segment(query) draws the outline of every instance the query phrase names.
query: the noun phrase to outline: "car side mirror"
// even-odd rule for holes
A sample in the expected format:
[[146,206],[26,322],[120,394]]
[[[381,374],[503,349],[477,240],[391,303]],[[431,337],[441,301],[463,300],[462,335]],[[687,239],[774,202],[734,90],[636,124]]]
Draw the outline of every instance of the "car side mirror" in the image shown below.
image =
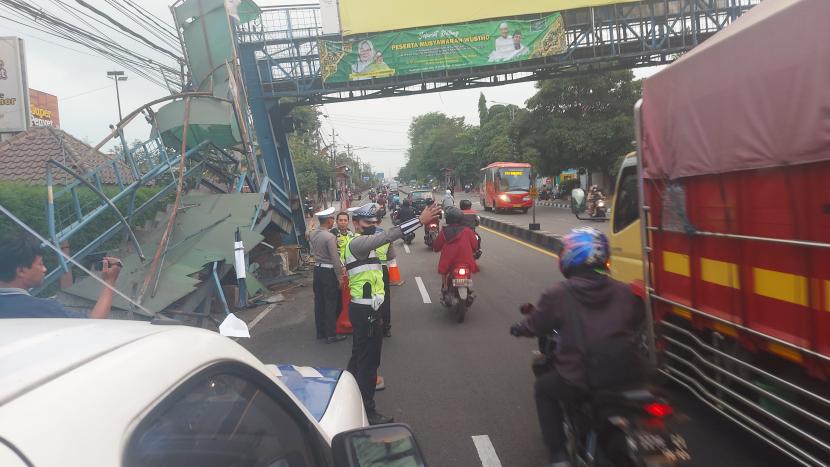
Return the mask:
[[587,208],[586,204],[586,196],[584,190],[580,188],[574,188],[571,193],[571,209],[573,213],[580,213],[585,212]]
[[339,433],[332,439],[332,450],[335,467],[403,466],[410,467],[427,467],[414,435],[408,425],[396,423],[366,427]]

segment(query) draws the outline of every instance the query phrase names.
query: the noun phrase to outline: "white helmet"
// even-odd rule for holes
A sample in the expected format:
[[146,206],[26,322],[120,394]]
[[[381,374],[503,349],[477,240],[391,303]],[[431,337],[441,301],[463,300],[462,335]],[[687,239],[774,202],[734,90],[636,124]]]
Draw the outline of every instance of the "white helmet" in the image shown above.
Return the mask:
[[446,191],[446,195],[451,195],[451,190],[447,189]]

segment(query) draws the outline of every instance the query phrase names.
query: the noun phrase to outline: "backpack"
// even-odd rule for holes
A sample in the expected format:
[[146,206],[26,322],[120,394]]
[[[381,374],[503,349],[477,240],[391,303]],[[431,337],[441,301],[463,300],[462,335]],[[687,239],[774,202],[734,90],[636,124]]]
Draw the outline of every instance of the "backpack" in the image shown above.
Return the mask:
[[622,335],[611,336],[598,342],[593,342],[590,346],[586,346],[584,330],[580,314],[576,310],[576,299],[569,284],[565,283],[565,287],[571,300],[565,304],[569,308],[569,312],[576,327],[576,341],[582,356],[583,364],[588,388],[594,390],[605,389],[643,380],[646,375],[647,365],[636,341],[631,341],[630,336]]

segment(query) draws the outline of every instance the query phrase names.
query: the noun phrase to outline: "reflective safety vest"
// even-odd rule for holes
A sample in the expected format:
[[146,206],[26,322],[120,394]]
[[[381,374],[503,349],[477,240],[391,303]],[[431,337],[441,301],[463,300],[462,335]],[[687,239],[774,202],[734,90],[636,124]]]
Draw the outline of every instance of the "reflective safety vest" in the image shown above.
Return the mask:
[[376,254],[382,265],[386,266],[388,263],[388,251],[390,246],[391,245],[387,243],[375,249]]
[[338,250],[341,254],[342,258],[342,253],[344,249],[345,244],[347,243],[347,239],[353,238],[356,235],[351,231],[347,231],[346,235],[338,233],[336,236],[336,239]]
[[358,237],[359,233],[352,236],[346,236],[344,246],[341,252],[341,260],[345,266],[349,281],[350,294],[352,302],[367,305],[371,305],[373,296],[380,295],[384,295],[384,287],[382,267],[376,251],[371,251],[368,258],[363,260],[359,260],[352,255],[350,249],[350,244],[353,239]]

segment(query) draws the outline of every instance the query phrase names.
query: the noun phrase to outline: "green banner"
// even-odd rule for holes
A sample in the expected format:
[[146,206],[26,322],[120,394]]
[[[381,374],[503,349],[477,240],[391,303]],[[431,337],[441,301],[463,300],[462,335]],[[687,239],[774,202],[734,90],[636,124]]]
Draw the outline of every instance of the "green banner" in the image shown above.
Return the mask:
[[563,19],[558,12],[538,19],[528,20],[495,20],[371,34],[363,38],[347,41],[320,41],[320,48],[323,83],[337,83],[358,80],[389,77],[515,62],[560,54],[566,50],[566,39]]

